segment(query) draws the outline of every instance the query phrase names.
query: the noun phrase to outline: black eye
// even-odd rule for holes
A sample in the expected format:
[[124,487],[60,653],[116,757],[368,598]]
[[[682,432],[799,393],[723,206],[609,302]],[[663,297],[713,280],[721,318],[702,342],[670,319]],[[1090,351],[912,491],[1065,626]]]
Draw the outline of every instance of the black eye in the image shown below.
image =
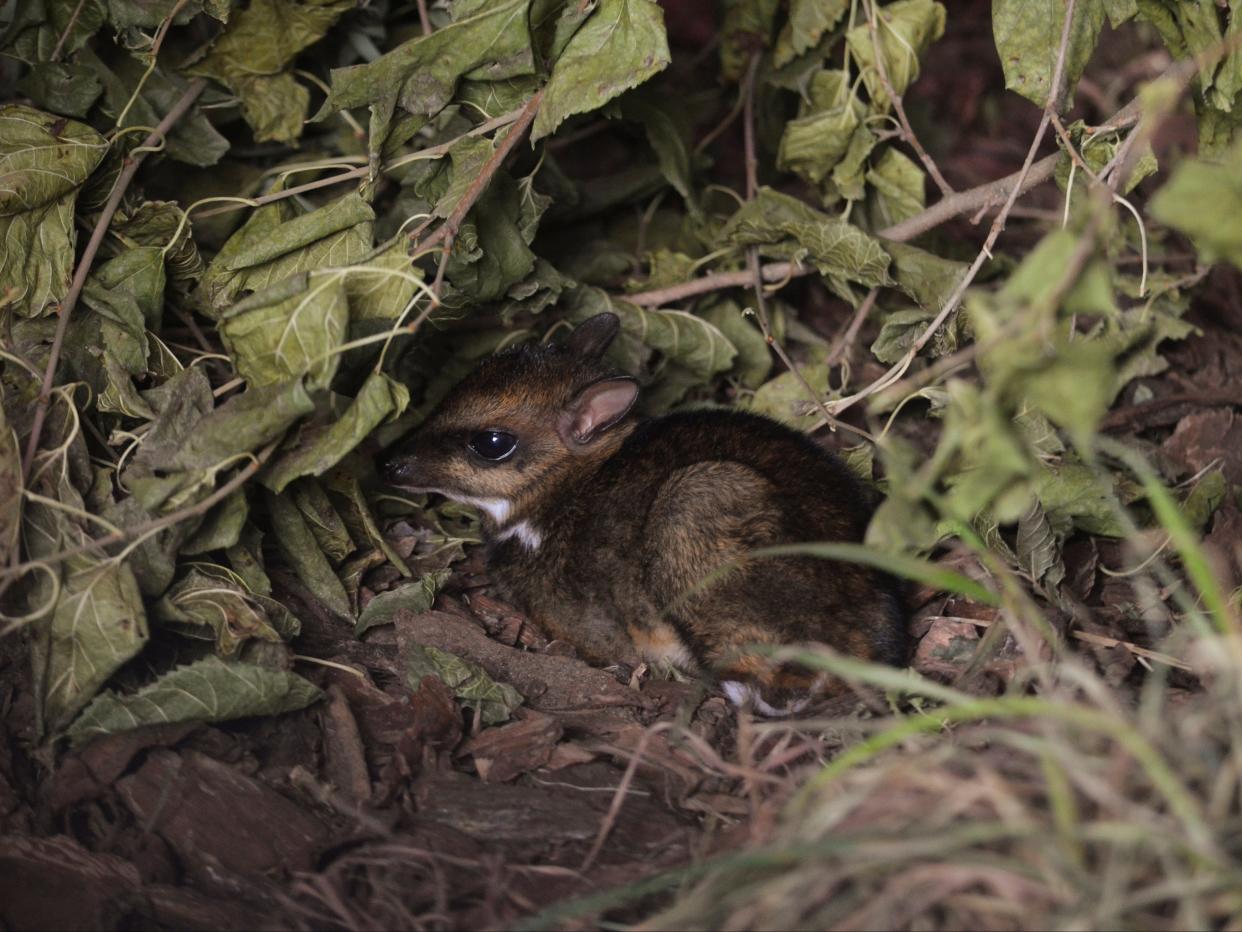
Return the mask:
[[487,430],[474,433],[468,441],[468,447],[475,453],[485,459],[493,461],[500,461],[505,459],[513,453],[517,445],[517,439],[514,435],[501,431]]

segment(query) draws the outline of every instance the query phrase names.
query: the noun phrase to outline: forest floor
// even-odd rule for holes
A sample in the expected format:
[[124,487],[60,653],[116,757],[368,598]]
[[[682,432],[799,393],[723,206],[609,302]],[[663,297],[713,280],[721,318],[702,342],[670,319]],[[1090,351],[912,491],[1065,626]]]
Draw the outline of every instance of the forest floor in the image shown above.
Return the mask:
[[[26,646],[19,637],[0,641],[0,920],[8,928],[508,928],[564,901],[642,880],[765,837],[810,767],[832,758],[849,736],[831,723],[886,713],[882,697],[861,692],[838,701],[815,726],[751,720],[700,684],[664,681],[643,670],[593,669],[562,643],[548,642],[517,610],[492,596],[482,548],[474,549],[425,614],[402,614],[360,638],[316,607],[290,578],[276,578],[282,598],[302,621],[299,671],[324,687],[327,699],[300,712],[224,724],[150,727],[94,740],[55,761],[31,749],[34,727]],[[1188,319],[1199,332],[1165,348],[1168,369],[1128,385],[1105,423],[1108,433],[1140,442],[1170,476],[1184,479],[1219,464],[1232,485],[1242,484],[1242,417],[1236,388],[1242,368],[1242,277],[1220,268],[1208,278]],[[912,96],[911,109],[929,108],[944,125],[929,141],[954,186],[966,188],[1017,169],[1037,113],[1009,119],[981,112],[983,88],[997,87],[998,66],[984,16],[955,13]],[[1142,678],[1154,633],[1135,624],[1130,585],[1100,570],[1128,563],[1123,542],[1079,534],[1065,547],[1066,574],[1091,621],[1060,619],[1061,633],[1127,701]],[[971,660],[996,610],[925,590],[911,594],[915,670],[978,695],[1000,695],[1026,661],[1011,637],[976,665]],[[449,650],[517,688],[526,701],[509,723],[490,727],[463,715],[446,686],[429,676],[414,693],[403,684],[406,652],[414,644]],[[1205,539],[1231,586],[1242,580],[1242,512],[1228,499],[1210,520]],[[830,341],[846,323],[851,309],[821,296],[804,319]],[[1023,211],[1056,210],[1059,195],[1050,187],[1023,200]],[[615,921],[635,920],[661,904],[650,896],[609,915]],[[865,330],[854,349],[857,378],[867,384],[869,335]],[[917,440],[925,413],[911,409],[902,415],[902,430]],[[975,244],[983,233],[966,218],[949,233]],[[969,573],[971,556],[950,551],[939,559]],[[1173,689],[1194,691],[1194,677],[1173,671]]]

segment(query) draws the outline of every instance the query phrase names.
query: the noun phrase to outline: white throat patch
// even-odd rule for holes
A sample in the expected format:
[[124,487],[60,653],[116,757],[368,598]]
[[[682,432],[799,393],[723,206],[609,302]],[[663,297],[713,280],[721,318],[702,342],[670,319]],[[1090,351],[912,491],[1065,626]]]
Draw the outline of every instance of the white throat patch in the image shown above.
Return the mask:
[[515,536],[528,550],[535,552],[542,544],[542,535],[529,521],[522,520],[509,527],[503,529],[497,536],[497,541],[503,541]]

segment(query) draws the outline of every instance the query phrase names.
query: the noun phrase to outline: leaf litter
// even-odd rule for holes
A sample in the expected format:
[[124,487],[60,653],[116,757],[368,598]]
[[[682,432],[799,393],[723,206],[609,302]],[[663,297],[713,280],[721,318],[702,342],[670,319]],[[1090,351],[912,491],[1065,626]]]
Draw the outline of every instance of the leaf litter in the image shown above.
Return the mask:
[[[1236,922],[1238,592],[1242,578],[1238,198],[1239,25],[1224,7],[1059,0],[1032,4],[742,2],[659,4],[646,0],[469,0],[405,8],[326,2],[196,0],[160,5],[92,1],[25,5],[1,23],[0,112],[0,608],[0,920],[8,925],[438,928],[640,923],[643,927],[1210,927]],[[643,380],[645,412],[733,404],[822,432],[824,402],[848,429],[816,434],[888,496],[869,529],[867,559],[911,577],[912,672],[874,669],[823,651],[796,655],[853,685],[809,721],[754,721],[697,682],[668,681],[644,667],[592,668],[491,592],[476,518],[467,507],[392,494],[374,475],[376,453],[415,424],[481,356],[524,339],[550,337],[604,309],[623,320],[611,360]],[[1005,193],[987,184],[1020,167],[1041,108],[1054,94],[1079,105],[1054,157],[1030,165],[1048,184],[1027,194],[975,279],[976,211],[999,210]],[[928,209],[923,141],[958,189]],[[746,257],[757,256],[768,293],[757,301]],[[968,283],[962,309],[938,317]]]

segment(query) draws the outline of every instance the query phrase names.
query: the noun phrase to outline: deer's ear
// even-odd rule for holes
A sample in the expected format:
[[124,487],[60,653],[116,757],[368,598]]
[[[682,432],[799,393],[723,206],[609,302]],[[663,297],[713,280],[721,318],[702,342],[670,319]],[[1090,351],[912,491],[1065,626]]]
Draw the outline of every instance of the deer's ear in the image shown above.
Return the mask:
[[616,424],[629,412],[636,400],[639,391],[637,381],[629,377],[616,377],[602,380],[589,385],[578,393],[564,411],[558,426],[561,437],[571,449],[589,444]]
[[568,342],[568,347],[571,353],[577,356],[597,359],[602,356],[618,333],[620,326],[620,321],[616,313],[604,312],[590,318],[578,326],[571,335]]

